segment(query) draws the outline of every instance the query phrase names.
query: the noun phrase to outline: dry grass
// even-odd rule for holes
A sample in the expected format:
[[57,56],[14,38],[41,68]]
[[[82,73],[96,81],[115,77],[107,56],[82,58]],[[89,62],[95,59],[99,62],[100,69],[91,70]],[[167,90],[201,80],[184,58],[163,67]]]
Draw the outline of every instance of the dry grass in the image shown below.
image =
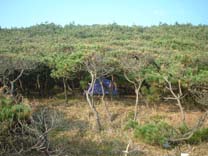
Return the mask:
[[[84,98],[81,97],[79,98],[70,99],[68,104],[64,104],[64,100],[57,99],[43,100],[39,101],[39,103],[55,109],[62,113],[66,121],[63,126],[61,130],[57,132],[53,138],[62,141],[66,147],[65,151],[66,155],[95,156],[96,155],[103,156],[124,155],[122,151],[124,151],[129,141],[131,141],[130,148],[132,150],[136,150],[128,156],[134,155],[163,156],[175,156],[181,152],[188,152],[192,156],[197,156],[199,155],[208,156],[208,144],[206,143],[194,146],[186,145],[182,145],[179,151],[179,147],[170,150],[166,150],[159,147],[145,144],[139,140],[135,139],[131,130],[124,130],[127,122],[130,118],[134,110],[134,99],[130,98],[126,99],[119,99],[111,101],[109,99],[107,102],[109,109],[114,117],[112,124],[107,119],[106,113],[103,105],[98,102],[97,109],[100,114],[103,129],[100,133],[93,131],[95,124],[93,115],[90,110]],[[159,118],[164,120],[168,123],[172,125],[177,127],[180,123],[180,114],[177,107],[173,105],[161,104],[156,107],[151,107],[147,108],[145,105],[140,105],[139,110],[138,120],[142,123],[155,119]],[[194,125],[197,120],[204,112],[194,110],[192,111],[190,110],[186,112],[186,121],[190,127]],[[205,126],[208,126],[208,122],[207,122]]]

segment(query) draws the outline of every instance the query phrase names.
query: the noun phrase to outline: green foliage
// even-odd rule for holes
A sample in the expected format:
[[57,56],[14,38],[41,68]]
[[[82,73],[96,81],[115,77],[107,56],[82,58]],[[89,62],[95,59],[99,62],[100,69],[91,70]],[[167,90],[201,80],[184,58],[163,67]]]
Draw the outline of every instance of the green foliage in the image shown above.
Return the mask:
[[190,76],[191,79],[193,84],[202,83],[208,83],[208,70],[199,70],[198,73]]
[[160,96],[161,92],[160,88],[157,87],[153,85],[148,89],[146,87],[142,87],[141,89],[143,94],[144,94],[146,99],[148,103],[158,102],[160,100]]
[[193,144],[198,144],[205,141],[208,142],[208,128],[202,128],[198,130],[199,131],[194,132],[193,136],[189,139],[187,141],[188,143]]
[[185,134],[189,129],[190,128],[186,125],[188,124],[182,123],[178,128],[178,129],[180,133],[181,134]]
[[75,77],[75,75],[74,74],[81,70],[81,66],[83,59],[83,53],[79,52],[73,52],[75,53],[67,54],[68,55],[61,53],[55,53],[51,55],[46,55],[45,58],[44,58],[47,63],[52,69],[52,71],[51,76],[55,78],[60,78],[62,77],[70,79],[71,78]]
[[192,26],[184,24],[184,25],[164,25],[148,27],[134,26],[130,27],[126,26],[121,26],[112,24],[108,25],[98,25],[88,26],[72,25],[70,24],[62,27],[53,23],[45,23],[25,28],[0,29],[0,53],[22,53],[26,54],[62,52],[69,53],[78,49],[93,49],[96,47],[100,47],[109,51],[120,50],[126,51],[133,50],[131,51],[145,49],[151,50],[162,51],[166,50],[167,51],[207,51],[207,42],[206,44],[208,30],[207,26]]
[[6,121],[12,122],[14,121],[28,119],[30,117],[31,111],[29,107],[25,105],[20,103],[21,104],[14,104],[14,102],[12,100],[2,96],[0,98],[0,120],[1,122]]
[[[129,120],[126,125],[125,127],[126,131],[128,129],[134,129],[138,127],[139,126],[138,122],[133,120]],[[133,118],[133,117],[132,116],[132,118]]]
[[[191,137],[192,138],[190,138],[187,140],[186,141],[187,143],[192,144],[198,144],[202,142],[207,142],[208,140],[208,128],[201,128],[197,130],[196,130]],[[182,133],[182,135],[190,131],[189,127],[185,124],[182,124],[178,129],[181,135]]]
[[85,78],[84,79],[80,81],[80,85],[82,89],[87,89],[87,88],[89,84],[88,84],[90,81],[90,77],[89,76],[85,76]]
[[[4,74],[7,69],[11,70],[28,69],[34,68],[39,63],[50,68],[52,77],[57,79],[61,78],[74,79],[82,72],[86,72],[85,68],[83,64],[89,54],[96,53],[101,53],[103,60],[101,65],[113,68],[112,74],[118,76],[118,80],[124,80],[123,75],[123,71],[125,71],[130,80],[139,80],[144,79],[151,83],[154,82],[160,84],[158,87],[164,86],[164,77],[168,78],[174,86],[179,78],[181,81],[182,89],[187,90],[192,86],[198,83],[203,84],[207,84],[208,68],[208,48],[207,43],[208,35],[208,26],[201,25],[195,26],[188,24],[180,24],[170,25],[164,24],[157,26],[148,27],[134,26],[120,26],[116,24],[84,26],[72,24],[67,25],[63,27],[52,23],[44,23],[26,28],[0,29],[0,78]],[[142,56],[141,64],[138,64],[132,54],[136,56]],[[149,101],[155,100],[156,96],[148,96]],[[158,64],[158,68],[155,68],[154,63]],[[87,84],[81,83],[83,88]],[[150,91],[149,95],[153,93]],[[118,65],[123,64],[123,66]]]
[[132,122],[129,122],[128,127],[133,128],[134,130],[134,136],[139,139],[140,139],[149,144],[155,145],[159,145],[161,146],[167,143],[168,139],[173,136],[175,135],[175,131],[174,131],[173,127],[172,127],[166,123],[162,121],[157,122],[153,122],[142,124],[144,125],[139,125],[134,122],[130,121]]
[[[139,139],[144,141],[146,143],[153,145],[159,145],[165,147],[166,145],[170,146],[168,142],[169,142],[171,138],[178,138],[183,135],[190,131],[190,127],[189,129],[186,124],[183,124],[177,128],[175,128],[163,121],[163,117],[158,115],[151,118],[151,122],[145,123],[140,125],[138,122],[131,120],[128,121],[125,127],[126,131],[128,129],[133,129],[134,131],[134,136]],[[207,142],[208,140],[208,128],[201,128],[193,133],[193,135],[187,140],[185,140],[186,143],[193,144],[198,144],[202,142]]]

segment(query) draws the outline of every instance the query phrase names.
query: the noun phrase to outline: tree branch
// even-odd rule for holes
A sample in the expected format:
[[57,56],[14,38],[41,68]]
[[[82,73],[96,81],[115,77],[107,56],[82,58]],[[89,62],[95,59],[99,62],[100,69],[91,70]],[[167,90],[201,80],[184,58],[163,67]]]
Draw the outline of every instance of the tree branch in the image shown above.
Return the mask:
[[16,78],[17,79],[15,79],[10,82],[14,83],[21,77],[24,71],[24,69],[22,69],[20,73]]

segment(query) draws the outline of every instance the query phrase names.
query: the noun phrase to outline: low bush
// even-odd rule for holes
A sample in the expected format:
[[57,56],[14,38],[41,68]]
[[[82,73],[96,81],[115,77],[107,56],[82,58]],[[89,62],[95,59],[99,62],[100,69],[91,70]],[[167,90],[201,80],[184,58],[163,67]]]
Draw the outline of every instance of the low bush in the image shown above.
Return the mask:
[[[173,144],[171,143],[171,139],[175,138],[179,138],[190,131],[191,129],[185,124],[184,124],[177,128],[175,128],[171,126],[165,122],[161,120],[152,120],[152,121],[141,125],[137,122],[132,120],[129,120],[126,125],[125,127],[126,131],[128,129],[133,129],[134,131],[134,136],[139,139],[145,142],[146,143],[153,145],[158,145],[163,147],[164,148],[170,148]],[[196,144],[198,144],[202,142],[207,142],[208,140],[208,128],[201,128],[193,133],[193,135],[188,139],[183,141],[183,143]],[[175,145],[180,142],[175,142],[174,145]]]
[[154,145],[158,145],[162,146],[167,143],[169,138],[175,135],[175,131],[174,131],[173,127],[172,127],[166,123],[162,121],[158,122],[153,122],[147,123],[143,125],[138,125],[135,129],[134,133],[135,137],[140,139],[147,143]]
[[152,103],[158,102],[160,99],[161,93],[162,91],[158,88],[154,86],[153,86],[148,89],[144,87],[142,89],[142,93],[144,94],[147,101],[147,102],[151,104]]
[[189,126],[188,128],[187,124],[183,123],[177,128],[179,132],[179,133],[183,135],[184,134],[188,132],[189,130]]
[[11,123],[16,121],[19,120],[24,120],[29,118],[31,114],[31,110],[29,106],[22,103],[20,103],[16,104],[12,99],[5,96],[0,96],[0,122],[6,121]]
[[187,143],[192,144],[198,144],[202,142],[208,142],[208,128],[202,128],[200,129],[195,132],[194,132],[193,136],[189,139],[188,138]]
[[138,127],[139,126],[138,122],[133,120],[129,120],[125,126],[125,130],[132,129],[130,128],[134,129]]

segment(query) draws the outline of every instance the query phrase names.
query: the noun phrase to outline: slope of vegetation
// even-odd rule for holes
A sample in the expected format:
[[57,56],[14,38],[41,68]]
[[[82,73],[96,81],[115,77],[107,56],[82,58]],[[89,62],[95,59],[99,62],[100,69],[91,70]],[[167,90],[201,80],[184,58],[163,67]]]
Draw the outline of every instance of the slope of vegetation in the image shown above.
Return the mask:
[[[208,26],[204,25],[194,26],[190,24],[179,24],[171,25],[161,24],[158,26],[144,27],[140,26],[121,26],[116,24],[84,26],[72,24],[66,25],[64,27],[50,23],[46,23],[24,28],[13,28],[9,29],[5,28],[0,28],[0,86],[2,91],[0,110],[0,119],[2,127],[15,117],[17,121],[12,122],[26,133],[29,133],[24,128],[29,128],[33,125],[32,129],[37,133],[32,134],[34,142],[30,142],[32,148],[36,140],[44,142],[40,148],[36,146],[35,150],[43,151],[47,155],[52,155],[52,151],[49,147],[48,137],[59,134],[59,130],[55,130],[49,134],[48,130],[40,127],[48,125],[43,123],[51,123],[51,119],[43,117],[35,123],[26,123],[24,118],[20,118],[21,115],[30,114],[26,117],[35,119],[36,107],[32,112],[24,105],[23,96],[29,98],[59,98],[58,95],[63,96],[65,100],[60,105],[64,103],[66,108],[71,99],[76,96],[85,95],[90,110],[89,117],[93,116],[93,126],[83,132],[80,130],[79,135],[96,131],[104,134],[106,129],[111,129],[125,131],[124,125],[129,122],[132,122],[130,133],[134,132],[134,136],[150,144],[163,146],[167,146],[172,148],[182,143],[191,143],[195,144],[207,141],[207,129],[205,125],[208,114],[207,108],[208,102]],[[160,103],[169,103],[178,111],[179,120],[177,120],[178,127],[173,126],[163,121],[152,121],[144,122],[142,119],[142,108],[140,104],[144,103],[146,108],[156,106]],[[110,108],[109,103],[116,99],[123,103],[122,96],[134,95],[134,109],[131,113],[129,119],[125,118],[122,126],[115,122],[116,116]],[[202,110],[202,114],[191,127],[187,121],[189,108],[198,108]],[[93,92],[95,85],[99,82],[102,94],[96,97]],[[102,81],[104,77],[108,79],[112,82],[107,88]],[[103,121],[103,113],[100,109],[100,104],[104,107],[106,117]],[[118,89],[118,95],[114,98],[113,89]],[[108,87],[109,95],[105,95],[105,91]],[[8,127],[7,132],[11,131],[14,127]],[[18,140],[14,140],[14,144],[18,144]],[[124,138],[120,144],[123,147]],[[21,152],[21,146],[16,153]],[[162,132],[167,130],[167,134]],[[117,155],[122,153],[115,152]],[[41,140],[36,139],[43,137]]]

